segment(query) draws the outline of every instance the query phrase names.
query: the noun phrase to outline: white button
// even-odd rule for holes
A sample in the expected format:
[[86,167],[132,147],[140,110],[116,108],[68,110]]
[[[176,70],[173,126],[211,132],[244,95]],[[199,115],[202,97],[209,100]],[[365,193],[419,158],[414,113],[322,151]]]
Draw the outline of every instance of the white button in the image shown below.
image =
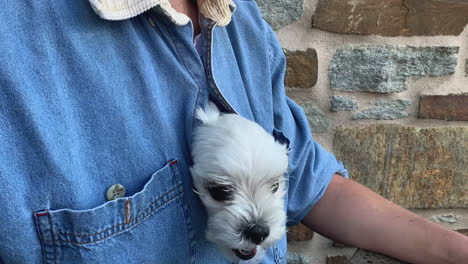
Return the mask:
[[124,186],[120,184],[113,184],[107,191],[107,200],[114,200],[118,198],[124,197],[126,191]]

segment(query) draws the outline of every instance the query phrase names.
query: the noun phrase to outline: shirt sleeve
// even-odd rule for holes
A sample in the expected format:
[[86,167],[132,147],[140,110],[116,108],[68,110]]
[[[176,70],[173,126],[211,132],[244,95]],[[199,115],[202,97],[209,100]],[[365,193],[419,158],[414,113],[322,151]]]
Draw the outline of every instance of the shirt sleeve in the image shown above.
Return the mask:
[[286,61],[284,53],[277,39],[275,33],[269,28],[268,37],[270,48],[270,65],[274,103],[274,109],[275,129],[282,131],[285,136],[289,139],[291,150],[289,154],[287,205],[288,226],[294,225],[301,221],[324,194],[331,180],[336,173],[348,179],[348,173],[341,161],[336,160],[335,156],[326,150],[312,138],[312,135],[307,118],[302,108],[285,95],[284,80]]

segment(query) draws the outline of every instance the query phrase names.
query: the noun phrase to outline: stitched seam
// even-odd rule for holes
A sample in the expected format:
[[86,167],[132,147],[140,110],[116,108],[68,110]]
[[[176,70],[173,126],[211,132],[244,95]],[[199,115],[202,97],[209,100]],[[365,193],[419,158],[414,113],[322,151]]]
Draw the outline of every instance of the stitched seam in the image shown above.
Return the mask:
[[168,203],[182,195],[182,193],[179,193],[163,204],[162,204],[149,212],[150,213],[146,214],[144,218],[137,222],[136,222],[128,227],[118,232],[113,233],[100,239],[88,242],[76,242],[64,240],[59,239],[50,241],[44,241],[47,242],[61,242],[79,245],[91,244],[96,243],[103,240],[115,235],[119,234],[143,222],[149,217],[153,214],[152,213]]
[[39,218],[38,214],[34,214],[36,219],[36,225],[38,229],[39,233],[39,237],[41,242],[41,246],[43,257],[44,264],[45,263],[47,263],[45,248],[45,242],[42,229],[41,228],[41,224],[39,222]]
[[[48,213],[47,216],[49,221],[50,231],[52,235],[52,240],[54,240],[55,239],[55,235],[53,231],[52,223],[50,213]],[[57,254],[56,249],[57,248],[53,247],[54,257],[54,264],[58,263],[57,262]],[[47,242],[46,240],[45,242]]]
[[[113,10],[116,10],[112,12],[116,13],[114,12],[128,11],[133,9],[145,2],[146,2],[146,0],[143,0],[139,1],[135,3],[134,2],[131,6],[127,7],[129,8],[121,7]],[[161,2],[160,2],[159,2],[154,5],[156,6],[161,4]],[[105,4],[103,4],[107,6],[105,7],[109,7]]]
[[207,27],[207,32],[206,36],[207,40],[206,47],[207,47],[206,51],[206,55],[207,63],[206,68],[208,81],[208,85],[209,89],[213,94],[212,94],[219,104],[221,104],[225,109],[231,113],[237,113],[236,111],[230,104],[221,92],[217,86],[216,82],[214,78],[212,67],[213,67],[212,55],[213,45],[213,39],[214,29],[216,24],[211,21]]
[[[195,263],[194,242],[195,241],[193,232],[192,227],[192,223],[191,218],[189,215],[188,207],[184,204],[182,206],[182,212],[184,216],[185,220],[185,226],[189,243],[188,259],[190,260],[190,263]],[[186,196],[185,193],[182,197],[183,199],[187,197]]]
[[[111,229],[122,226],[122,225],[126,225],[125,223],[121,223],[110,227],[102,231],[96,233],[90,234],[77,234],[62,232],[58,232],[59,234],[67,236],[82,237],[89,237],[101,234]],[[161,195],[156,199],[151,202],[142,212],[136,216],[134,220],[130,221],[130,223],[132,222],[139,217],[146,215],[147,214],[144,214],[152,205],[161,200],[163,200],[164,196],[168,194],[181,187],[181,183],[179,185],[175,187],[167,192]],[[171,199],[165,202],[157,208],[158,208],[173,199],[172,197]]]

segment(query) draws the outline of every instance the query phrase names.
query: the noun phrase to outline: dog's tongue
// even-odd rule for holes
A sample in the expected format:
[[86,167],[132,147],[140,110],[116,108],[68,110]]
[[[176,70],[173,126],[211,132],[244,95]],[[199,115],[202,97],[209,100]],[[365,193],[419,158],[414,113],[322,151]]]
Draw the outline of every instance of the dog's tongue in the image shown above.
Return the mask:
[[252,258],[256,255],[256,248],[251,249],[253,250],[243,250],[233,249],[233,251],[236,255],[238,257],[243,260],[248,260]]

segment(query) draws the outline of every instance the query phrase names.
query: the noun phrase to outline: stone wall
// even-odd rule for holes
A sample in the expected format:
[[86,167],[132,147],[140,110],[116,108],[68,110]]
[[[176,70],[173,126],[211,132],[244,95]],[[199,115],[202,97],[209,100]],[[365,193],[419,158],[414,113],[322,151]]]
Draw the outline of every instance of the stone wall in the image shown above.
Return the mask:
[[431,209],[438,208],[468,208],[468,4],[468,0],[278,0],[273,1],[257,0],[266,20],[273,26],[284,49],[288,62],[286,80],[287,94],[303,107],[313,128],[315,139],[339,157],[348,169],[352,178],[362,183],[391,200],[407,208]]

